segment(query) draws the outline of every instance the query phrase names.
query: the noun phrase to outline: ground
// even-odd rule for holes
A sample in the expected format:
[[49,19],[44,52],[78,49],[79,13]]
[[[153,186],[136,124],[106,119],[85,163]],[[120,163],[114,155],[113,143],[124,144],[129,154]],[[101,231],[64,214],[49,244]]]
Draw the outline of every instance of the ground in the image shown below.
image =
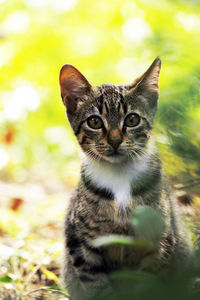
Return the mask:
[[[61,271],[63,248],[63,228],[65,209],[73,189],[60,182],[51,180],[39,181],[36,180],[21,184],[14,184],[10,182],[0,182],[0,212],[1,216],[0,223],[0,254],[1,258],[0,269],[0,300],[4,299],[9,300],[13,299],[17,300],[46,299],[68,299],[67,291],[63,289],[61,278]],[[181,210],[192,234],[194,241],[198,235],[198,223],[200,212],[200,199],[197,195],[192,197],[193,204],[180,204],[191,197],[179,191],[177,195]]]
[[67,291],[63,290],[60,278],[60,270],[63,245],[63,230],[64,214],[71,191],[68,187],[60,183],[55,183],[50,186],[43,182],[29,182],[25,184],[1,183],[0,184],[0,212],[1,216],[0,223],[0,254],[1,258],[0,267],[0,299],[13,299],[17,300],[26,299],[67,299]]

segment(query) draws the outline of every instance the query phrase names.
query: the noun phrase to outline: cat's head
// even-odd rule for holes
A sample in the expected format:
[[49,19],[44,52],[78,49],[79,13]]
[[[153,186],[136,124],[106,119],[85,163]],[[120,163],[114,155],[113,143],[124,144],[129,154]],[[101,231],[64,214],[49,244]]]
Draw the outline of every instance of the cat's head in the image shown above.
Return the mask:
[[157,111],[158,91],[158,82],[161,65],[161,61],[158,56],[143,75],[136,79],[133,84],[127,85],[104,85],[93,87],[81,73],[76,68],[71,65],[64,65],[61,70],[60,75],[60,83],[62,100],[67,110],[67,115],[79,143],[84,152],[92,159],[96,161],[102,160],[117,163],[131,159],[136,159],[145,152],[151,132],[156,111]]

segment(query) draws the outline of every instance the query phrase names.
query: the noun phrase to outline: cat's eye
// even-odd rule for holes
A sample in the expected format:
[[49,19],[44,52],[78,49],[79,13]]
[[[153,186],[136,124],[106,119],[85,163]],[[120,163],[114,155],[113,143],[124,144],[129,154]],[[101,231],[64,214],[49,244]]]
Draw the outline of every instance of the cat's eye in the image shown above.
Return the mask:
[[103,122],[100,117],[96,116],[92,116],[88,118],[87,121],[88,125],[92,128],[95,129],[99,129],[103,127]]
[[140,121],[140,117],[139,115],[135,113],[132,113],[130,114],[126,117],[124,121],[124,125],[128,127],[134,127],[138,125]]

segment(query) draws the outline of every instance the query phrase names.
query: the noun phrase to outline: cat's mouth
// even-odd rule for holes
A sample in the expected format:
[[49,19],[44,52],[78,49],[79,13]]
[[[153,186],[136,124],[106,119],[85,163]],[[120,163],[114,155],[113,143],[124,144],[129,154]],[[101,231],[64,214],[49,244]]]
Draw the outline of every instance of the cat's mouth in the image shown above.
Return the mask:
[[116,150],[112,150],[114,151],[108,153],[106,156],[107,159],[112,162],[120,162],[126,158],[125,154]]
[[109,157],[119,157],[123,156],[123,154],[117,151],[113,151],[110,153],[106,155]]

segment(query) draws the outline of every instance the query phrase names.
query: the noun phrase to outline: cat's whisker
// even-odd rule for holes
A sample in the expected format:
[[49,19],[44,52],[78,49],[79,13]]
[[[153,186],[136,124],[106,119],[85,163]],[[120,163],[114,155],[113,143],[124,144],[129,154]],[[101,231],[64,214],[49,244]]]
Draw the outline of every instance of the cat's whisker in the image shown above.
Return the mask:
[[133,144],[126,144],[127,147],[135,147],[140,146],[144,147],[145,145],[145,143],[137,143]]
[[130,150],[130,152],[132,155],[133,156],[137,158],[137,159],[141,157],[140,156],[138,152],[134,150],[131,152]]
[[135,157],[134,156],[131,152],[128,152],[128,154],[132,161],[133,160],[134,160]]
[[90,149],[89,148],[86,152],[90,157],[91,159],[95,161],[95,156],[92,150]]
[[86,149],[86,153],[90,156],[90,159],[96,163],[99,163],[101,158],[100,157],[100,156],[93,151],[91,150],[93,149],[88,149],[87,151]]

